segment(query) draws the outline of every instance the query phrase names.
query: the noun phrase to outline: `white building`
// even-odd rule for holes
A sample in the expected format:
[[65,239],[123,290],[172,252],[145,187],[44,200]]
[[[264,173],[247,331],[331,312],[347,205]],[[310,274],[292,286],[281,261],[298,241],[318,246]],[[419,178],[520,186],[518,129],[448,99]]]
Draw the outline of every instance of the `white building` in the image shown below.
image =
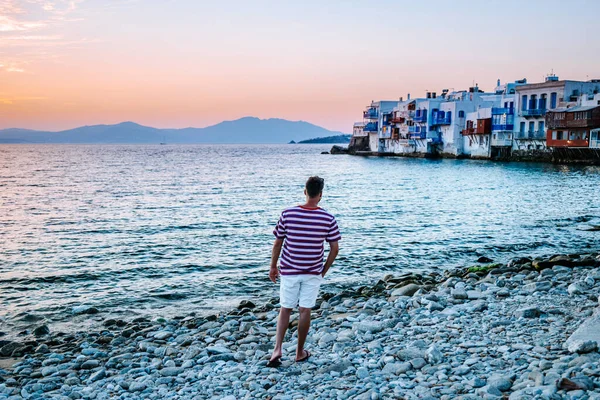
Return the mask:
[[557,76],[550,74],[543,83],[528,84],[516,86],[515,108],[516,112],[515,119],[513,150],[541,150],[546,148],[546,134],[545,117],[547,109],[554,109],[558,107],[563,107],[576,102],[581,95],[600,93],[600,80],[594,80],[586,82],[581,81],[559,80]]
[[397,104],[397,101],[372,101],[370,106],[367,106],[363,114],[364,121],[363,132],[367,134],[369,138],[369,147],[371,152],[377,152],[380,150],[379,145],[379,139],[382,134],[382,124],[384,116],[390,113]]

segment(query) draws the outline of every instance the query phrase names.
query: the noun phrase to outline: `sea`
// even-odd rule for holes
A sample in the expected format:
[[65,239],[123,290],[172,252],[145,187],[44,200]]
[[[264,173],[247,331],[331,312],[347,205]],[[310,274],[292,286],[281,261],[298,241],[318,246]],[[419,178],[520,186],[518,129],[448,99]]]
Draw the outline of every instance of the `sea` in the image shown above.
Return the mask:
[[[591,251],[600,249],[600,167],[482,161],[363,157],[320,154],[332,145],[0,145],[0,336],[12,337],[46,323],[52,332],[95,329],[106,319],[167,318],[206,314],[229,310],[245,298],[260,303],[278,295],[278,287],[267,279],[274,228],[282,209],[303,203],[303,184],[313,174],[326,179],[322,206],[336,216],[343,236],[339,256],[325,282],[324,289],[334,291],[350,285],[371,284],[386,274],[407,271],[437,271],[476,264],[481,255],[503,263],[515,257]],[[93,306],[98,314],[80,314]]]

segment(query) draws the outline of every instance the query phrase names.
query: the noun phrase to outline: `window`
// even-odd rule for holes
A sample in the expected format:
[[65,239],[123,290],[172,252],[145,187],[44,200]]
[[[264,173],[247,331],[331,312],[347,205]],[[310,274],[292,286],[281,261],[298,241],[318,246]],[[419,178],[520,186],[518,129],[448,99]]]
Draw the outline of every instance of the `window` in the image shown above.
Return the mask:
[[529,132],[534,132],[535,127],[535,123],[536,122],[532,121],[530,122],[529,123]]
[[553,140],[557,140],[557,131],[552,131],[552,138]]
[[543,132],[545,127],[544,124],[543,120],[542,122],[541,120],[538,124],[538,130],[541,132]]
[[525,122],[521,122],[520,125],[520,131],[521,133],[525,132]]
[[528,110],[527,109],[527,97],[528,99],[527,95],[523,95],[522,98],[522,103],[521,107],[522,111]]
[[557,131],[556,134],[556,140],[563,140],[563,131]]
[[539,107],[537,108],[544,110],[546,109],[547,95],[548,94],[542,94],[540,99],[539,102]]
[[555,92],[553,93],[551,93],[550,107],[551,109],[556,108],[557,104],[557,93]]
[[[461,109],[458,113],[458,118],[464,118],[465,116],[465,112],[462,110]],[[600,101],[599,102],[600,104]]]
[[531,95],[531,98],[529,102],[529,109],[531,109],[532,110],[537,108],[537,95]]

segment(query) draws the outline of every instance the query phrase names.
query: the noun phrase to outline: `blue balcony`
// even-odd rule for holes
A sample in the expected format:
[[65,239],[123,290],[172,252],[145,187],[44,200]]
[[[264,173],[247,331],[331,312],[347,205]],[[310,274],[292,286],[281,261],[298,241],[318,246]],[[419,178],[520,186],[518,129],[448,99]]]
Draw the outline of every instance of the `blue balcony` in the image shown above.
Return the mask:
[[425,133],[427,132],[419,132],[415,133],[410,133],[409,135],[410,139],[426,139],[427,134]]
[[376,119],[379,117],[379,113],[377,109],[375,108],[371,108],[363,112],[363,117],[366,119]]
[[514,129],[514,124],[492,124],[492,131],[513,131]]
[[439,113],[434,113],[432,114],[432,118],[431,125],[447,125],[451,124],[451,112],[443,113],[444,112],[441,113],[437,112]]
[[413,120],[416,122],[427,122],[427,111],[425,110],[420,112],[418,112],[414,114]]
[[425,127],[418,126],[416,125],[412,125],[414,126],[409,126],[409,137],[412,139],[426,139],[427,131]]
[[514,115],[514,108],[503,108],[493,107],[491,111],[492,115]]
[[366,124],[363,129],[364,132],[377,132],[378,130],[378,123],[376,122],[370,122]]
[[544,116],[546,112],[546,110],[544,109],[527,109],[529,110],[525,110],[521,111],[521,115],[524,117],[537,117]]

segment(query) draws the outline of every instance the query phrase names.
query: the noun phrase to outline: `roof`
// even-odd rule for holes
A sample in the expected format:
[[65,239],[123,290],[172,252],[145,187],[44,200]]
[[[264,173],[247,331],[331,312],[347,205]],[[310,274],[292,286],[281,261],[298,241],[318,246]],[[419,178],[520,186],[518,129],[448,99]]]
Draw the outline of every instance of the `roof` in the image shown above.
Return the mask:
[[548,111],[551,112],[579,112],[588,111],[600,107],[597,105],[592,105],[590,106],[578,106],[567,108],[558,108],[550,110]]

